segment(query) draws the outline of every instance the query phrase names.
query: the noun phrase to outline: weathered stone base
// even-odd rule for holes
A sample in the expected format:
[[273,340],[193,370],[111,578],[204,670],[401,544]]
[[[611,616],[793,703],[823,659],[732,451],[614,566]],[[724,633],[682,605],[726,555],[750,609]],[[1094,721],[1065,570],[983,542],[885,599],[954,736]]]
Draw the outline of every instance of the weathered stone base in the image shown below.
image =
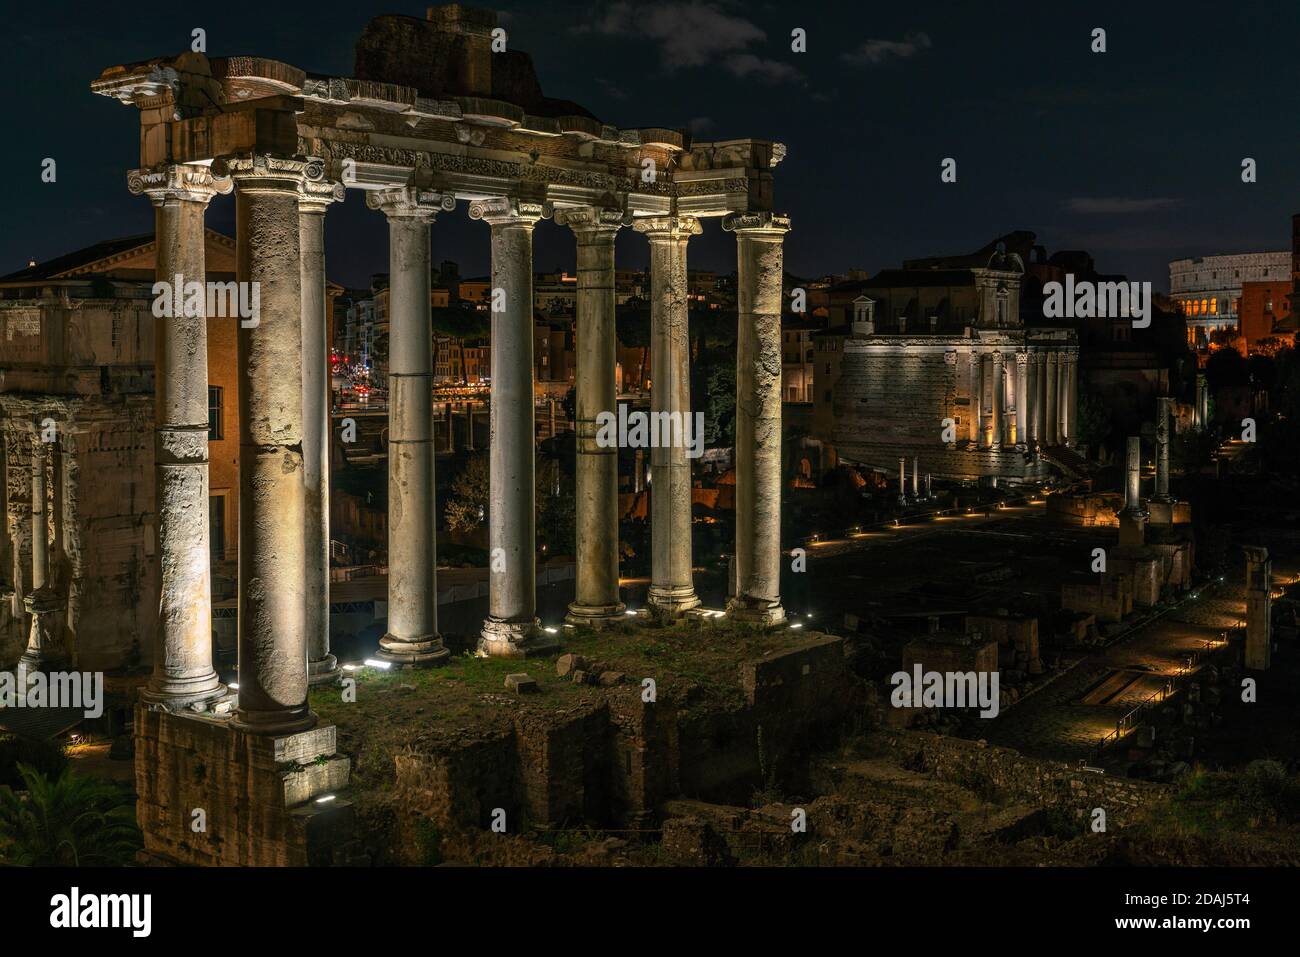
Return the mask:
[[751,625],[764,629],[785,627],[787,623],[786,614],[780,603],[758,602],[742,597],[733,598],[729,603],[726,612],[727,618],[738,623]]
[[335,655],[329,654],[319,659],[311,659],[308,663],[308,683],[313,686],[331,684],[339,680],[342,672]]
[[535,618],[531,621],[505,621],[489,617],[484,623],[478,645],[478,654],[490,657],[520,658],[539,657],[557,653],[563,645],[559,640],[540,631],[540,624]]
[[672,620],[699,606],[701,601],[695,592],[693,586],[667,587],[651,585],[646,599],[651,615],[660,620]]
[[598,606],[582,605],[575,602],[569,605],[564,623],[580,627],[600,628],[617,621],[622,621],[625,616],[626,606],[620,602],[615,604]]
[[1139,546],[1145,544],[1145,528],[1148,516],[1143,512],[1130,512],[1126,510],[1120,513],[1119,544],[1123,546]]
[[441,638],[437,636],[426,636],[419,639],[403,639],[387,634],[379,641],[380,649],[376,654],[377,659],[389,662],[420,667],[431,667],[445,663],[450,657],[450,650],[446,648]]
[[301,866],[344,862],[351,837],[352,805],[343,797],[321,804],[315,799],[338,792],[349,784],[350,760],[336,753],[335,728],[331,725],[289,735],[269,736],[250,734],[235,729],[227,717],[175,713],[138,703],[135,712],[135,765],[138,822],[144,834],[145,856],[155,863],[242,866]]
[[1163,502],[1156,500],[1149,500],[1146,505],[1149,515],[1149,525],[1163,525],[1186,524],[1191,523],[1191,503],[1173,501]]

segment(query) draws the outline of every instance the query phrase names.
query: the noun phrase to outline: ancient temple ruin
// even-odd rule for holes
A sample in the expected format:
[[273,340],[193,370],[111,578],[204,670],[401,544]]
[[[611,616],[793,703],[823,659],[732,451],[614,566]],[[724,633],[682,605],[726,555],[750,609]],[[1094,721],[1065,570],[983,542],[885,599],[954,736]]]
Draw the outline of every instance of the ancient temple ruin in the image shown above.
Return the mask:
[[[175,826],[167,811],[199,799],[185,762],[221,766],[217,784],[252,791],[283,812],[346,778],[346,760],[334,755],[332,728],[318,728],[307,698],[308,684],[337,674],[328,643],[328,393],[323,231],[328,209],[351,191],[389,224],[391,301],[388,629],[378,655],[395,664],[432,665],[448,657],[436,620],[434,425],[431,403],[430,229],[460,208],[486,224],[492,263],[490,594],[478,646],[481,655],[526,656],[554,647],[535,617],[532,232],[544,218],[573,230],[578,248],[577,334],[582,358],[577,377],[577,589],[567,620],[594,625],[625,614],[618,590],[617,450],[597,443],[596,417],[615,408],[614,238],[625,227],[645,235],[651,253],[653,412],[689,413],[686,265],[689,241],[711,217],[737,238],[738,281],[736,589],[727,614],[759,626],[781,626],[780,573],[782,243],[790,221],[773,210],[773,169],[785,154],[782,144],[752,139],[697,144],[679,130],[610,127],[577,105],[543,96],[527,55],[501,47],[493,13],[454,5],[430,8],[425,19],[386,15],[372,20],[357,43],[354,77],[325,77],[273,59],[185,54],[105,69],[91,89],[139,110],[141,155],[126,184],[156,207],[159,282],[204,275],[204,214],[211,197],[234,190],[237,214],[237,281],[260,289],[260,314],[238,317],[239,473],[238,694],[234,702],[212,667],[204,315],[159,320],[156,336],[155,476],[161,600],[153,679],[137,717],[138,762],[150,762],[150,779],[140,790],[146,835]],[[684,447],[659,447],[651,453],[653,568],[648,600],[652,614],[673,618],[699,606],[692,580],[690,463]],[[227,822],[240,835],[226,861],[275,860],[254,821]],[[286,757],[323,769],[291,795],[267,769]],[[167,858],[190,857],[185,843],[151,837],[150,849]]]

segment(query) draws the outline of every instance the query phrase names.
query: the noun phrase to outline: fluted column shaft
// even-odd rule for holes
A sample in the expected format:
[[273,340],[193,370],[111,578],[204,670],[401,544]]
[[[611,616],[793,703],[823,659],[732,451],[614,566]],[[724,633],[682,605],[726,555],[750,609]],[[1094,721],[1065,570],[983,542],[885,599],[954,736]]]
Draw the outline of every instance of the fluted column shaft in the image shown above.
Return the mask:
[[1054,352],[1049,352],[1046,359],[1046,405],[1044,417],[1045,431],[1045,443],[1050,446],[1058,444],[1060,440],[1059,427],[1060,423],[1058,399],[1058,354]]
[[1030,351],[1027,355],[1027,387],[1025,403],[1026,440],[1034,446],[1040,442],[1040,433],[1039,412],[1041,404],[1039,400],[1039,368],[1038,355]]
[[576,391],[576,592],[566,620],[574,624],[597,624],[621,616],[625,606],[619,601],[618,444],[602,446],[597,442],[599,414],[617,412],[615,310],[615,238],[625,219],[621,212],[586,207],[556,211],[556,223],[569,226],[575,235],[577,259],[576,342],[577,360]]
[[230,190],[231,183],[202,166],[172,165],[131,172],[127,183],[132,194],[147,194],[155,208],[156,275],[155,298],[171,296],[172,306],[155,319],[155,481],[157,553],[160,569],[159,617],[154,648],[154,670],[147,688],[140,693],[146,700],[172,707],[184,707],[218,698],[226,692],[212,665],[209,497],[207,336],[206,308],[198,315],[185,315],[185,285],[206,282],[204,215],[212,196]]
[[1069,351],[1066,355],[1064,414],[1065,422],[1064,431],[1066,440],[1070,446],[1077,444],[1077,375],[1078,353],[1074,351]]
[[324,221],[329,204],[343,199],[343,184],[305,180],[299,208],[302,291],[302,354],[304,479],[307,520],[305,528],[306,620],[309,683],[322,684],[335,680],[340,673],[336,657],[330,653],[329,500],[330,371],[328,298],[326,292]]
[[479,644],[480,651],[493,657],[526,655],[539,630],[536,616],[534,368],[533,363],[533,228],[544,212],[540,204],[500,199],[473,202],[469,215],[490,225],[492,294],[491,337],[492,393],[490,407],[490,559],[489,614],[484,623]]
[[[691,217],[660,217],[636,220],[634,228],[648,237],[651,256],[651,421],[679,421],[684,431],[690,418],[688,286],[686,248],[689,238],[702,232],[699,221]],[[649,606],[657,614],[670,617],[700,605],[693,586],[691,466],[682,440],[650,448],[651,482],[652,572],[648,595]]]
[[370,192],[366,204],[385,213],[389,226],[389,315],[388,584],[388,627],[380,643],[379,659],[408,664],[431,665],[444,662],[449,656],[437,628],[435,471],[436,436],[432,405],[433,348],[430,297],[430,225],[440,210],[454,206],[454,200],[435,192],[406,187]]
[[970,422],[970,443],[976,447],[983,445],[983,433],[982,412],[984,382],[983,369],[983,358],[979,353],[972,350],[969,356]]
[[1028,353],[1018,351],[1015,355],[1016,367],[1015,404],[1016,413],[1015,434],[1015,442],[1020,445],[1027,445],[1029,440],[1030,399],[1028,389]]
[[745,214],[725,218],[723,226],[736,234],[738,263],[737,305],[738,311],[736,434],[736,593],[728,608],[729,617],[770,627],[786,620],[780,599],[782,450],[781,349],[781,316],[783,297],[783,240],[789,228],[789,218],[764,214]]
[[991,436],[990,447],[995,450],[1000,450],[1003,443],[1003,415],[1005,392],[1003,354],[999,351],[993,351],[992,356],[991,389]]
[[242,283],[256,283],[260,291],[260,314],[255,320],[241,320],[238,335],[238,373],[240,426],[239,567],[239,704],[233,720],[237,728],[257,733],[286,734],[308,729],[317,723],[307,701],[306,562],[306,515],[303,452],[302,309],[299,203],[307,166],[302,161],[257,156],[228,163],[236,184],[237,278]]

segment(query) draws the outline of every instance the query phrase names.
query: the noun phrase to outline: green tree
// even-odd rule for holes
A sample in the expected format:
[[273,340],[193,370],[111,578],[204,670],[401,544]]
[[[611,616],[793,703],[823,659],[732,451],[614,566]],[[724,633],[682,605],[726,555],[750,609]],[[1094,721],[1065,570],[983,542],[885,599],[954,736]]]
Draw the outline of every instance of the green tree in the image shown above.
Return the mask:
[[17,766],[27,791],[23,796],[8,787],[0,787],[0,862],[16,866],[123,866],[132,863],[142,841],[128,796],[115,784],[80,775],[68,767],[53,780],[25,763]]
[[445,510],[448,527],[453,531],[469,532],[478,528],[486,520],[490,490],[490,475],[488,454],[477,453],[470,456],[463,469],[453,482]]

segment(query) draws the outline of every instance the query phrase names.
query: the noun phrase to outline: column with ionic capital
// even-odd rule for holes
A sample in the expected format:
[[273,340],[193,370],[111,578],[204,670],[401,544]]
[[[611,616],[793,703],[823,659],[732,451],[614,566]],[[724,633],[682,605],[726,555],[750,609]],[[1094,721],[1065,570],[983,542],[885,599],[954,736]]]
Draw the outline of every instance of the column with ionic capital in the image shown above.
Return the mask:
[[1016,369],[1015,388],[1015,408],[1016,412],[1015,433],[1016,444],[1023,448],[1028,446],[1029,440],[1029,433],[1030,401],[1028,389],[1028,352],[1018,350],[1015,354]]
[[1059,427],[1060,423],[1058,397],[1058,353],[1054,351],[1047,354],[1046,361],[1046,397],[1044,413],[1044,443],[1049,446],[1053,446],[1059,443]]
[[990,448],[995,451],[1001,450],[1003,443],[1003,414],[1005,391],[1003,353],[999,350],[995,350],[992,354],[991,393],[991,435]]
[[701,604],[693,585],[692,542],[692,494],[691,469],[684,442],[685,430],[691,426],[688,292],[686,247],[690,237],[702,233],[699,220],[685,215],[636,219],[634,229],[648,237],[651,255],[651,420],[680,424],[673,441],[650,448],[651,478],[652,574],[647,599],[653,614],[671,618]]
[[423,666],[444,663],[450,655],[439,634],[437,624],[435,474],[436,433],[432,407],[433,352],[430,295],[430,226],[438,212],[455,208],[454,197],[412,187],[401,187],[367,192],[367,207],[383,211],[389,223],[390,302],[389,341],[388,566],[388,624],[377,654],[381,660]]
[[326,211],[332,203],[344,201],[344,185],[326,180],[319,162],[311,159],[307,166],[299,206],[302,300],[303,462],[307,520],[305,528],[306,620],[309,684],[330,684],[341,675],[336,657],[330,653],[329,500],[330,397],[329,322],[325,269],[324,224]]
[[1039,366],[1037,352],[1027,352],[1026,373],[1026,394],[1024,402],[1025,442],[1032,448],[1039,444],[1039,428],[1038,419],[1040,403],[1038,398],[1039,392]]
[[736,380],[737,386],[735,443],[736,465],[736,593],[729,604],[728,614],[732,619],[768,626],[783,624],[786,617],[780,600],[782,455],[781,344],[781,317],[783,298],[783,240],[790,227],[789,218],[765,212],[730,215],[723,220],[723,228],[736,234],[739,279],[737,287],[738,325]]
[[1064,421],[1064,441],[1071,446],[1076,445],[1078,440],[1077,431],[1077,372],[1078,354],[1077,350],[1069,350],[1065,354],[1064,398],[1063,403]]
[[482,627],[478,650],[490,656],[517,657],[540,652],[555,644],[540,637],[536,614],[534,369],[533,364],[533,227],[545,215],[542,204],[501,197],[471,202],[469,217],[489,223],[491,236],[491,340],[489,592],[489,614]]
[[242,731],[273,735],[290,734],[310,729],[318,721],[308,704],[306,606],[306,513],[303,452],[302,287],[299,206],[307,165],[304,161],[257,154],[225,163],[236,185],[236,270],[238,282],[258,291],[259,310],[255,316],[241,318],[237,341],[240,436],[238,658],[238,705],[231,724]]
[[[226,692],[213,667],[212,643],[209,499],[207,332],[206,309],[195,316],[177,305],[186,302],[207,302],[207,295],[186,299],[185,288],[189,283],[206,284],[204,215],[209,202],[218,193],[229,193],[232,183],[205,166],[174,164],[133,171],[127,176],[130,193],[147,195],[155,207],[156,284],[154,332],[155,378],[154,442],[157,555],[160,571],[160,591],[153,674],[141,696],[144,700],[174,708],[192,707],[221,697]],[[161,297],[171,297],[171,309],[159,308]]]
[[621,617],[625,607],[619,599],[618,444],[599,445],[597,417],[602,413],[617,414],[615,308],[615,239],[620,228],[631,221],[622,211],[592,207],[557,209],[554,222],[569,227],[575,235],[577,260],[576,321],[576,574],[575,601],[570,604],[566,620],[571,624],[599,625]]

